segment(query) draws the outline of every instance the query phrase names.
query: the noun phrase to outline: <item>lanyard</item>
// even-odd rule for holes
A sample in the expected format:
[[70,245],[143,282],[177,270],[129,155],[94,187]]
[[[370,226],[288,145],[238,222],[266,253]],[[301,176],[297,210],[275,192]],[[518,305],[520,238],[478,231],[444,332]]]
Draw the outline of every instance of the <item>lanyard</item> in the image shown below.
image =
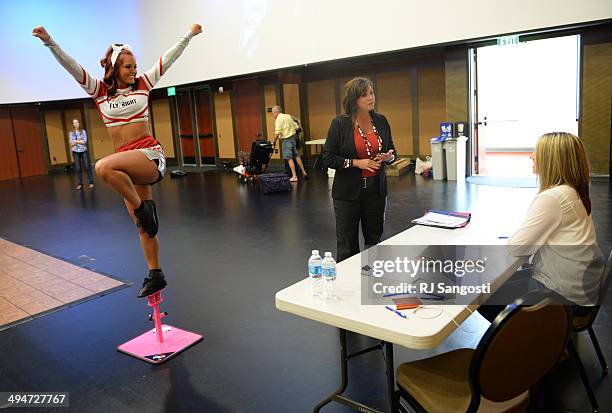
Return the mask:
[[[363,139],[366,146],[366,150],[367,154],[370,159],[372,158],[372,153],[373,151],[371,143],[370,143],[362,129],[360,127],[358,123],[356,123],[357,129],[360,135]],[[373,122],[371,120],[370,122],[372,126],[373,130],[373,132],[376,134],[378,142],[378,153],[381,153],[382,149],[382,140]]]

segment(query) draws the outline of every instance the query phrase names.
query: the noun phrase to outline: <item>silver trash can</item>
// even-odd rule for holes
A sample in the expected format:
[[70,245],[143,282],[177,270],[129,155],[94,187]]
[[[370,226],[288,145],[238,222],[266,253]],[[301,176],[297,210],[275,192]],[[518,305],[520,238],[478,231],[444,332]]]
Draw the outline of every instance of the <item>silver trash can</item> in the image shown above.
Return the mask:
[[432,159],[433,179],[436,180],[442,180],[446,179],[446,166],[444,145],[444,141],[439,137],[431,138],[430,142],[431,146]]
[[466,147],[467,137],[461,136],[462,137],[447,138],[444,143],[448,180],[461,180],[465,179],[466,159]]

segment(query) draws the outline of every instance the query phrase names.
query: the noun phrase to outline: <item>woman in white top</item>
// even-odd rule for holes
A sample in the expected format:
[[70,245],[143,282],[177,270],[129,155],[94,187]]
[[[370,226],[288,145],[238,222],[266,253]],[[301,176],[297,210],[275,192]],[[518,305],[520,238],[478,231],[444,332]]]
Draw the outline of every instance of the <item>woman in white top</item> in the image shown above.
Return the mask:
[[[539,192],[532,202],[522,224],[509,240],[508,251],[512,256],[532,256],[532,269],[527,273],[519,272],[486,302],[502,307],[521,295],[520,284],[528,281],[528,290],[548,289],[558,294],[565,304],[574,305],[576,312],[581,312],[580,306],[591,306],[597,304],[605,260],[597,244],[595,230],[592,219],[589,192],[589,169],[585,151],[581,140],[573,134],[562,132],[546,133],[538,139],[535,150],[530,157],[534,161],[533,169],[539,178],[540,185]],[[480,312],[491,321],[496,314],[495,308],[485,308]]]

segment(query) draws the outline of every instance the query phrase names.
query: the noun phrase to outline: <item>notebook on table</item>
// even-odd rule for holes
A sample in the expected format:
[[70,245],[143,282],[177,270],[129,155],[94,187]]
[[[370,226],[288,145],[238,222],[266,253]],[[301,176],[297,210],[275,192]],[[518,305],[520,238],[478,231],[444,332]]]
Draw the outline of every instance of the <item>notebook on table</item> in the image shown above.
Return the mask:
[[412,223],[429,226],[452,229],[465,227],[469,222],[471,218],[471,213],[465,212],[453,212],[437,210],[428,210],[426,214],[419,218],[412,220]]

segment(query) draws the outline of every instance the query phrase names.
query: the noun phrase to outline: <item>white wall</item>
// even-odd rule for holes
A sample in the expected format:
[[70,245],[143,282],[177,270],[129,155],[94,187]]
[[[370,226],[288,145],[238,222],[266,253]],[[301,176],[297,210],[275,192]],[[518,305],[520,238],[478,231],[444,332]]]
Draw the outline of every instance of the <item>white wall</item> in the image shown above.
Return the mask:
[[43,25],[62,47],[94,75],[102,77],[102,69],[99,62],[111,42],[129,42],[137,50],[142,50],[140,39],[141,30],[138,1],[125,1],[121,3],[123,17],[119,19],[103,18],[107,13],[111,16],[118,3],[110,0],[86,1],[54,0],[0,0],[0,41],[2,45],[0,56],[0,103],[27,102],[76,98],[87,96],[76,83],[55,60],[41,41],[31,35],[32,29],[37,26]]
[[132,44],[140,66],[147,69],[194,21],[205,25],[205,34],[194,39],[186,52],[162,80],[161,87],[355,56],[555,26],[612,18],[612,2],[608,0],[591,0],[584,2],[572,0],[428,0],[307,0],[125,0],[120,2],[105,0],[73,2],[66,0],[0,0],[0,37],[5,45],[0,70],[0,103],[38,101],[83,97],[84,93],[53,59],[37,39],[31,37],[31,29],[37,25],[44,24],[59,44],[93,74],[102,75],[98,60],[111,42],[123,42]]

